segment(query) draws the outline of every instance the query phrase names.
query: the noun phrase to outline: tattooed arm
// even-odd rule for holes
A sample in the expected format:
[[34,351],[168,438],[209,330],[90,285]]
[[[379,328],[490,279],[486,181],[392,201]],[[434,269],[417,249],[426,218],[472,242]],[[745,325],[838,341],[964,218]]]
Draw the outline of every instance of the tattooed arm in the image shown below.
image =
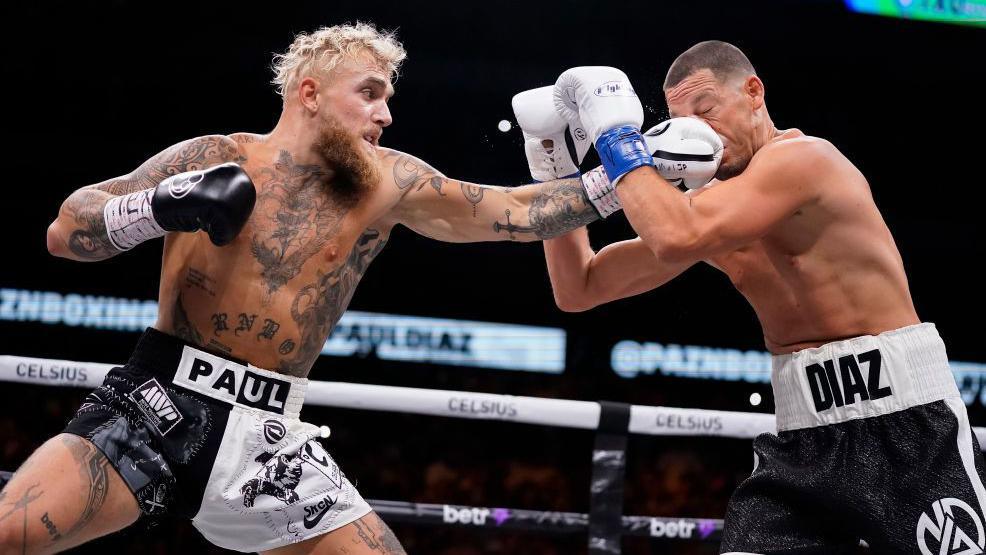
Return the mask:
[[402,198],[395,208],[396,220],[422,235],[449,242],[471,242],[504,240],[533,241],[552,238],[583,226],[599,218],[588,201],[580,179],[565,179],[511,188],[481,185],[449,179],[419,159],[397,151],[383,149],[384,186],[393,186],[400,190]]
[[48,250],[53,255],[80,261],[95,261],[109,258],[121,252],[114,247],[108,238],[103,215],[103,209],[107,201],[113,197],[127,194],[154,187],[166,178],[174,174],[201,169],[226,162],[244,162],[236,142],[225,136],[212,135],[195,138],[175,145],[154,156],[129,174],[78,189],[65,200],[56,219],[48,228],[47,237]]

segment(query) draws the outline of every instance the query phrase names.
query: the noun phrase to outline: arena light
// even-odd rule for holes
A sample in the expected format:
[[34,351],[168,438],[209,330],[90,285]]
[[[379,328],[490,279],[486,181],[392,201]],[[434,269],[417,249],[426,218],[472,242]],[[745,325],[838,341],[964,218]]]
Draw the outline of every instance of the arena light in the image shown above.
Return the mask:
[[874,14],[905,19],[921,20],[986,27],[986,0],[846,0],[846,4],[849,9],[856,12]]

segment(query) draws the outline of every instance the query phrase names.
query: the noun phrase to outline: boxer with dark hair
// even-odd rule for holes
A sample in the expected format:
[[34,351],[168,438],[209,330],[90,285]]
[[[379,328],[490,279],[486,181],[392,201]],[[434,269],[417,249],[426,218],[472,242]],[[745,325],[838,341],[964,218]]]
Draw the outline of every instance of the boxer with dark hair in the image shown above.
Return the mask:
[[[876,554],[980,553],[983,547],[984,461],[949,366],[944,344],[933,324],[920,322],[913,304],[900,254],[860,171],[828,141],[774,125],[765,105],[765,86],[739,48],[711,40],[692,47],[671,64],[664,91],[672,119],[641,135],[643,109],[624,73],[609,67],[579,67],[564,72],[555,85],[553,99],[560,121],[581,125],[599,152],[606,173],[593,180],[597,197],[608,197],[611,211],[622,208],[639,237],[593,252],[584,229],[544,243],[556,301],[563,310],[578,311],[654,289],[703,260],[726,274],[757,312],[771,354],[778,434],[763,434],[754,441],[755,465],[752,475],[737,488],[727,510],[721,552],[737,554],[852,553],[862,538]],[[668,185],[681,182],[688,193]]]

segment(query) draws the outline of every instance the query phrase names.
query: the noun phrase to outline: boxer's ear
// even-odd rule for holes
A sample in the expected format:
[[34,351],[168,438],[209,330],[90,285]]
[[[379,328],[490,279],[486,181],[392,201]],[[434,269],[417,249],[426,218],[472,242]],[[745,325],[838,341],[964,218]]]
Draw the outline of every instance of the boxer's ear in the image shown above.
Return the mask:
[[749,75],[743,83],[743,91],[750,100],[752,108],[755,110],[760,109],[764,104],[765,93],[762,81],[755,75]]
[[318,113],[320,97],[319,93],[320,87],[320,82],[316,79],[312,77],[306,77],[299,82],[297,94],[300,102],[305,109],[313,113]]

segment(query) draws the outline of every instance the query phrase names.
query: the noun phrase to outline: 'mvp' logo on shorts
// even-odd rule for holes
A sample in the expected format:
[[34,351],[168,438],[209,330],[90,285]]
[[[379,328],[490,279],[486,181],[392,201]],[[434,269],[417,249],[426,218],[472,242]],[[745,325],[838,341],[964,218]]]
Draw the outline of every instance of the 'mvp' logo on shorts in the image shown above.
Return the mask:
[[[834,406],[840,407],[857,403],[857,397],[861,401],[872,401],[893,395],[890,386],[880,387],[881,366],[882,358],[879,350],[875,349],[858,355],[851,354],[840,357],[836,360],[827,360],[809,365],[805,369],[812,395],[816,412],[824,411]],[[864,383],[860,364],[867,364],[868,376]],[[835,369],[838,362],[838,371]]]
[[285,405],[291,386],[291,382],[255,372],[241,365],[207,353],[186,346],[180,363],[174,378],[174,383],[214,398],[233,404],[262,410],[278,414],[284,414]]
[[182,416],[164,389],[157,380],[152,378],[136,388],[128,395],[152,425],[156,427],[162,435],[166,434],[182,420]]

